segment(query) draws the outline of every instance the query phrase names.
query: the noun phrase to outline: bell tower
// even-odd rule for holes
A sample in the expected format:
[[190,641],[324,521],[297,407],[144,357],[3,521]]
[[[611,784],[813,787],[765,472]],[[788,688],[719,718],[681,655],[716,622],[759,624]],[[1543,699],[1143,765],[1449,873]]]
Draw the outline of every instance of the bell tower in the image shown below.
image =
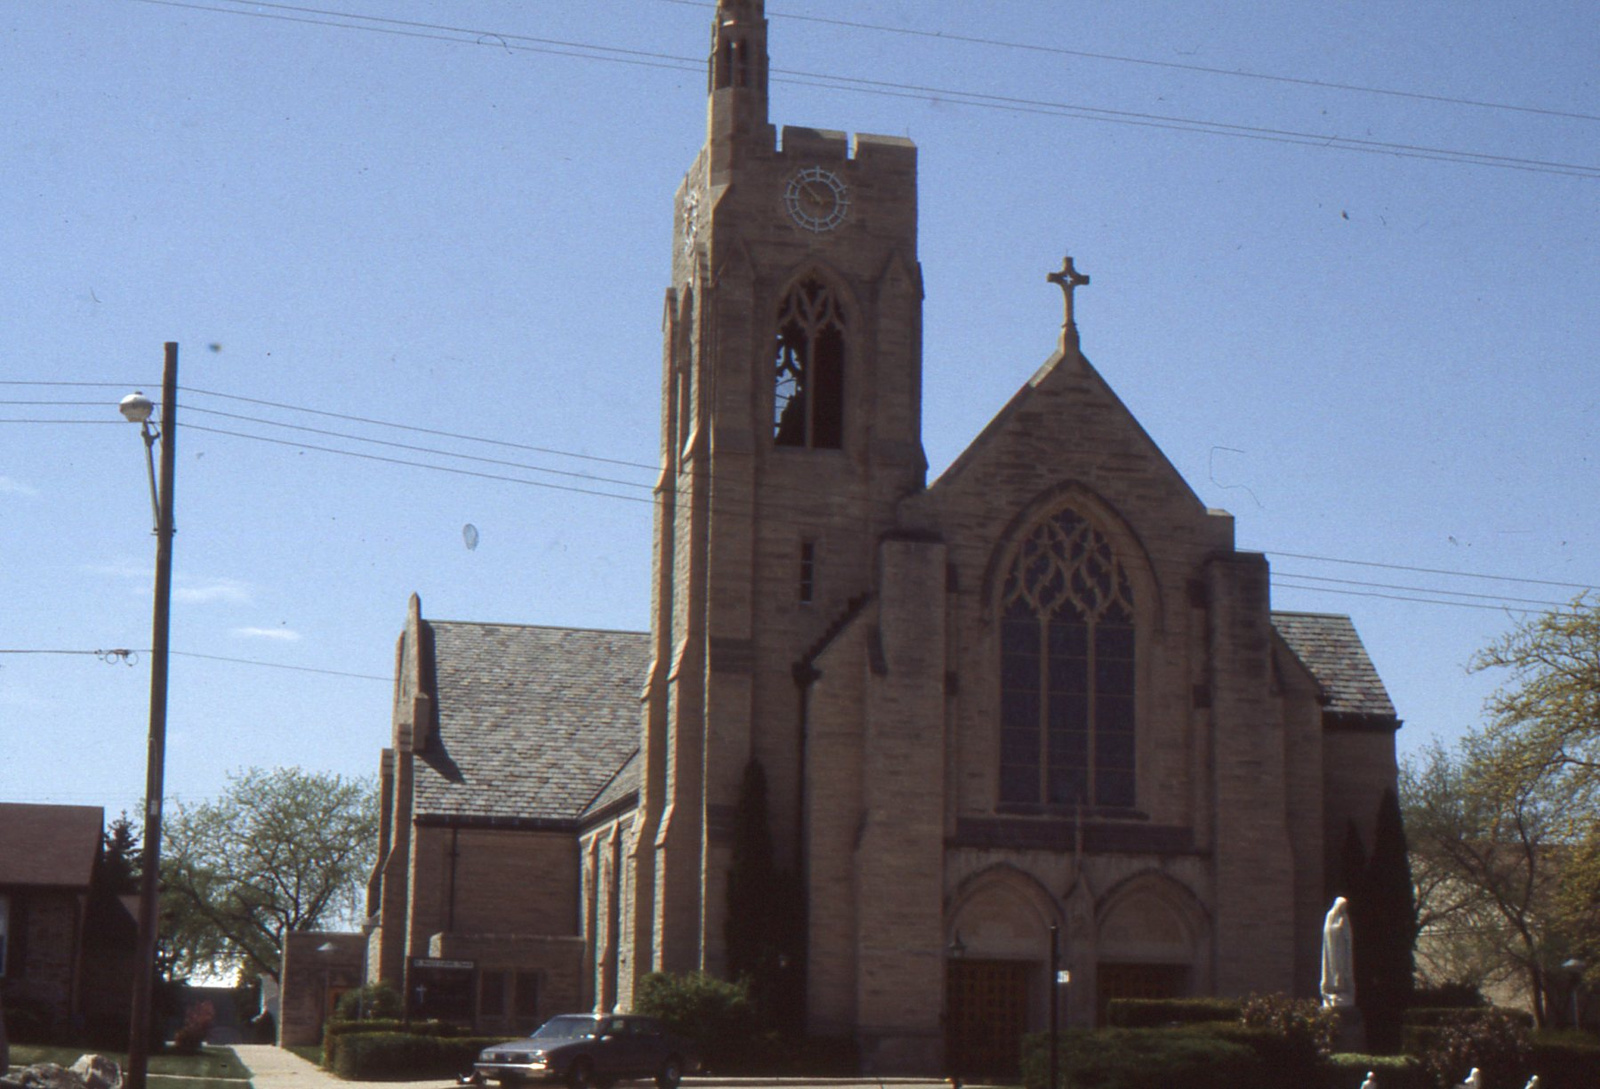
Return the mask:
[[639,805],[631,848],[632,911],[618,1005],[630,1003],[632,981],[649,971],[724,971],[727,878],[741,777],[753,758],[765,772],[775,865],[804,881],[806,823],[829,802],[828,784],[805,781],[807,668],[818,649],[873,596],[878,541],[893,525],[898,503],[924,488],[926,466],[920,435],[922,290],[917,254],[916,149],[908,140],[787,126],[778,135],[768,120],[768,30],[762,0],[719,0],[711,37],[707,139],[676,194],[674,243],[663,317],[662,417],[652,587],[654,660],[643,695]]

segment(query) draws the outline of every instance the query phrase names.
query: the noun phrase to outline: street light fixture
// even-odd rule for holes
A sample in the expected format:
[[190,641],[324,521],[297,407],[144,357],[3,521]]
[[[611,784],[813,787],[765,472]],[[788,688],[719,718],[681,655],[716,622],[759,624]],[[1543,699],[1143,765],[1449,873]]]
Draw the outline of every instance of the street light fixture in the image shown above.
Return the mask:
[[[127,1089],[146,1089],[158,925],[158,898],[168,674],[174,493],[178,344],[166,342],[159,431],[149,425],[154,404],[139,391],[122,399],[118,409],[130,421],[140,425],[146,448],[157,549],[152,632],[152,655],[146,790],[137,949],[128,1062],[124,1083]],[[158,438],[161,444],[160,481],[158,488],[153,450]]]

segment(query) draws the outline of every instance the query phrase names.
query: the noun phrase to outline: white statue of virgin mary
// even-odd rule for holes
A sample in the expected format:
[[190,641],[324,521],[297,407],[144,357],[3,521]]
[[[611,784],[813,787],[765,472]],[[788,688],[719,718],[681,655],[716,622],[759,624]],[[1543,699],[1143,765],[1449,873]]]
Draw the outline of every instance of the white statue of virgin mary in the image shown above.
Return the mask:
[[1355,1000],[1355,988],[1353,974],[1352,938],[1347,899],[1341,896],[1335,899],[1325,918],[1323,934],[1321,982],[1320,988],[1324,1007],[1353,1007]]

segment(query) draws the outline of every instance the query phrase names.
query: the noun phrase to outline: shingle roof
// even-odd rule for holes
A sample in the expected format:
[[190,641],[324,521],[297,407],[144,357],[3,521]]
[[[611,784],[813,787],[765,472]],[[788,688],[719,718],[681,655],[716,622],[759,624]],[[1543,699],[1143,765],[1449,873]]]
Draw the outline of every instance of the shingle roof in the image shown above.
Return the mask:
[[638,790],[638,760],[639,752],[636,747],[626,761],[585,810],[583,816],[587,818],[599,814],[611,806],[622,801]]
[[103,812],[101,807],[0,803],[0,885],[22,885],[84,888],[89,886],[101,843]]
[[1271,615],[1273,625],[1289,646],[1322,686],[1328,698],[1325,710],[1332,713],[1395,717],[1395,709],[1349,617],[1332,614],[1274,611]]
[[648,633],[434,621],[431,626],[436,680],[437,731],[417,760],[414,799],[414,816],[575,821],[628,760],[640,741],[640,693],[649,663]]

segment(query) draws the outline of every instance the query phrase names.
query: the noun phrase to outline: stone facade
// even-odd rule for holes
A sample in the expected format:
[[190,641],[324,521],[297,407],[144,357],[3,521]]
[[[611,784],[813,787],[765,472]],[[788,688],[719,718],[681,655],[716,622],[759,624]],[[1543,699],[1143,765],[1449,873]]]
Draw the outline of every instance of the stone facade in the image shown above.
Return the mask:
[[[621,635],[640,667],[597,703],[587,633],[564,648],[527,633],[500,646],[508,661],[535,654],[487,717],[447,675],[493,650],[484,625],[473,650],[459,640],[471,625],[428,625],[415,602],[402,644],[393,751],[385,757],[385,859],[375,884],[374,974],[401,979],[406,947],[486,961],[503,947],[555,979],[580,974],[561,994],[598,1010],[627,1009],[646,972],[727,971],[727,887],[741,779],[752,760],[765,771],[775,867],[798,874],[805,908],[804,1021],[810,1033],[854,1037],[869,1073],[930,1072],[1014,1065],[1019,1034],[1043,1027],[1052,983],[1045,968],[1052,927],[1059,933],[1067,1021],[1094,1024],[1112,997],[1316,992],[1318,942],[1337,847],[1351,821],[1368,841],[1382,794],[1394,785],[1394,709],[1347,618],[1272,611],[1266,557],[1235,549],[1233,516],[1205,508],[1082,352],[1070,300],[1085,279],[1065,264],[1066,319],[1052,351],[965,452],[930,485],[921,442],[921,274],[917,254],[916,147],[902,139],[770,125],[767,116],[767,25],[760,0],[720,0],[713,29],[707,140],[676,195],[673,270],[664,305],[661,473],[657,489],[651,633]],[[490,737],[524,737],[531,761],[485,805],[493,774],[470,755]],[[551,806],[548,780],[563,769],[588,789]],[[625,744],[614,723],[642,702],[642,722]],[[578,700],[551,697],[531,680],[537,673]]]

